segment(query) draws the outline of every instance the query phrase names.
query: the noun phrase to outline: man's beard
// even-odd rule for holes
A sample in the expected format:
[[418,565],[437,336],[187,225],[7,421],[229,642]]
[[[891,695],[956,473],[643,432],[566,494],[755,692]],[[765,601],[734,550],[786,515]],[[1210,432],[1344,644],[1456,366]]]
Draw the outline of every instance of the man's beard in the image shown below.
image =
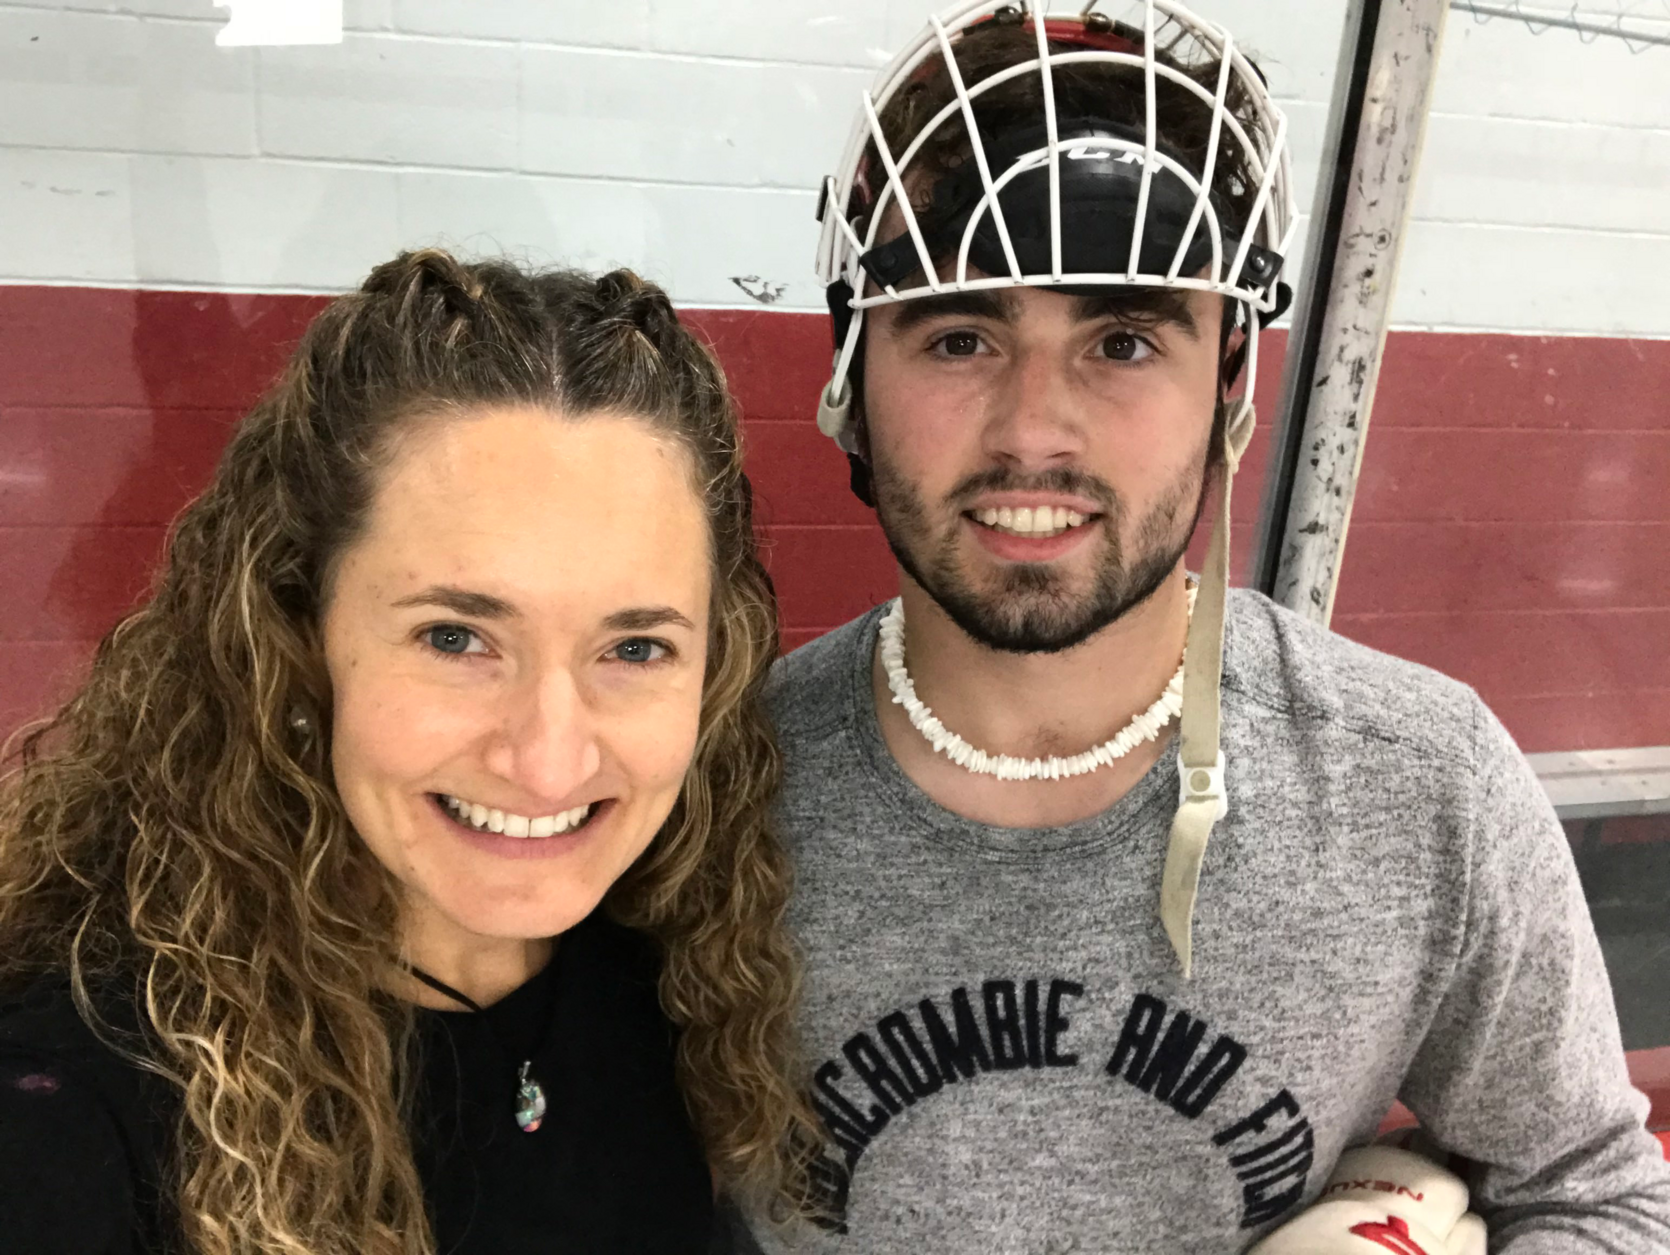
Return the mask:
[[[955,522],[937,536],[928,510],[916,488],[878,456],[871,466],[878,521],[900,566],[968,636],[992,649],[1018,653],[1055,653],[1079,644],[1148,599],[1180,563],[1203,506],[1207,477],[1203,464],[1179,477],[1136,527],[1129,555],[1122,541],[1127,508],[1110,486],[1086,472],[1064,467],[1028,476],[999,467],[973,475],[960,482],[945,499]],[[979,494],[999,491],[1053,492],[1081,496],[1099,503],[1101,535],[1089,588],[1075,592],[1068,577],[1048,563],[1010,563],[988,590],[977,589],[958,564],[958,533],[962,512]]]

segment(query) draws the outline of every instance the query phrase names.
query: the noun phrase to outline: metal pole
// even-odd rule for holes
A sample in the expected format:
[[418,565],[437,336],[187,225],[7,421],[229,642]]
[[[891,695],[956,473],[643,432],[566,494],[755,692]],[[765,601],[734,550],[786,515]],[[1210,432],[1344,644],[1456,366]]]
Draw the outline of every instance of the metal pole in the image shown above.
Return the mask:
[[1334,176],[1318,188],[1317,243],[1301,283],[1301,303],[1289,343],[1270,501],[1262,532],[1256,582],[1279,603],[1325,625],[1331,612],[1379,369],[1449,0],[1358,0],[1348,21],[1342,58],[1343,85],[1337,82],[1329,132],[1336,137]]
[[1298,465],[1310,380],[1314,377],[1320,330],[1337,258],[1339,235],[1371,61],[1380,0],[1348,0],[1317,182],[1309,222],[1305,267],[1297,280],[1283,370],[1253,558],[1250,585],[1274,598],[1278,565]]

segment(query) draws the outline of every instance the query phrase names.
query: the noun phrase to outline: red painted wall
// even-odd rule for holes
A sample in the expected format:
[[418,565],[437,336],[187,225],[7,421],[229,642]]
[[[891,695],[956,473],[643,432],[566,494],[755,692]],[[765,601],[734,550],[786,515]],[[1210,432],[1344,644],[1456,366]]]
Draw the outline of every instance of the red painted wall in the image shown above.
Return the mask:
[[[1476,685],[1529,751],[1670,743],[1670,342],[1403,332],[1389,341],[1338,601],[1335,627],[1372,645],[1426,662]],[[143,590],[170,518],[206,480],[231,425],[272,378],[321,299],[308,297],[0,286],[0,621],[0,735],[59,696],[96,640]],[[824,317],[763,311],[691,311],[688,319],[715,343],[743,408],[769,563],[780,586],[787,643],[799,644],[891,594],[895,570],[867,511],[847,493],[845,461],[811,421],[831,355]],[[1263,482],[1268,430],[1263,428],[1238,479],[1236,554],[1243,571]],[[1272,413],[1284,337],[1268,343],[1259,411]]]

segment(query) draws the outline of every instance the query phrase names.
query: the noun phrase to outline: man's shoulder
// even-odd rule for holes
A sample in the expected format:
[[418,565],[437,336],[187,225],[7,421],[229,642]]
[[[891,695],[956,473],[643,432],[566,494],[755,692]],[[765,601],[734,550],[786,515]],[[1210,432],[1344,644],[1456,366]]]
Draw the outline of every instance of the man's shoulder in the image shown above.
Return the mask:
[[1470,758],[1485,708],[1472,687],[1429,667],[1376,650],[1316,624],[1250,590],[1232,590],[1227,625],[1224,687],[1264,716],[1327,726],[1426,756]]
[[861,653],[872,638],[883,607],[876,607],[855,619],[807,643],[779,658],[773,665],[764,698],[780,737],[786,741],[814,739],[842,727],[851,715],[850,696]]

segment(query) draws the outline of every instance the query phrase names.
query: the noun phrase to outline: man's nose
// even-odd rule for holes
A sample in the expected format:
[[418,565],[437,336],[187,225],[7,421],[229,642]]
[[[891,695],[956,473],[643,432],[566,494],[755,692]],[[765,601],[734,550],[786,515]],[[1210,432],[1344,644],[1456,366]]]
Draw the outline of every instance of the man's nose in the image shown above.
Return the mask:
[[532,678],[507,704],[502,725],[487,754],[487,768],[535,799],[555,804],[570,797],[600,771],[602,754],[595,716],[568,668],[556,668]]
[[1044,468],[1075,459],[1084,452],[1084,427],[1075,402],[1075,389],[1069,365],[1056,353],[1033,347],[1017,352],[999,387],[994,392],[984,434],[985,451],[994,459],[1021,468]]

